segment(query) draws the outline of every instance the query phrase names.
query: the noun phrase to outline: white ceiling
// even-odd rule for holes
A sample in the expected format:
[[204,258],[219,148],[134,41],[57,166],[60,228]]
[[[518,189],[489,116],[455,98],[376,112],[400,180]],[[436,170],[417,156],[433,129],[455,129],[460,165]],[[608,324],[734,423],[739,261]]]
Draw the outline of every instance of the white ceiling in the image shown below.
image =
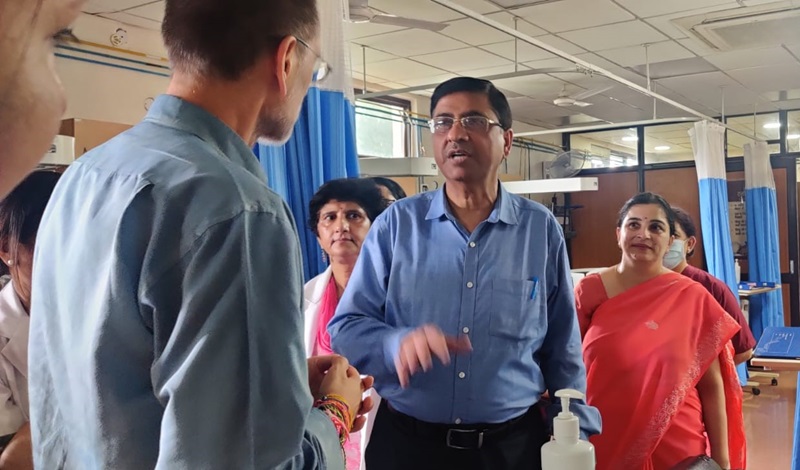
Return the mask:
[[[800,29],[795,42],[724,52],[713,50],[675,25],[672,19],[770,3],[772,0],[557,0],[509,11],[488,0],[453,0],[458,3],[555,47],[644,86],[645,43],[654,78],[655,91],[707,114],[720,115],[724,88],[726,115],[800,108]],[[486,76],[520,70],[572,66],[569,62],[428,0],[370,0],[370,6],[378,12],[448,23],[448,27],[438,33],[369,23],[345,24],[350,47],[354,78],[361,79],[365,71],[368,83],[393,89],[439,82],[458,75]],[[570,95],[614,84],[605,78],[573,73],[528,76],[497,81],[496,85],[511,93],[515,120],[539,127],[554,128],[566,123],[596,120],[615,122],[653,118],[652,100],[621,85],[587,99],[593,106],[560,108],[551,104],[564,86]],[[159,29],[164,7],[163,0],[90,0],[84,11],[149,29]],[[657,107],[658,118],[686,115],[660,103]]]

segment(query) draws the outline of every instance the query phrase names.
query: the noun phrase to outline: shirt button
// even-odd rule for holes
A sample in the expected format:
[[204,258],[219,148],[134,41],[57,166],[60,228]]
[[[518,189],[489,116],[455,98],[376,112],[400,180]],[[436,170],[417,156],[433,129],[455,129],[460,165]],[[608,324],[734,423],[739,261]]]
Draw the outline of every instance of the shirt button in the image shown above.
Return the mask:
[[469,247],[474,248],[476,245],[476,243],[474,242],[470,242],[469,245]]
[[466,376],[467,375],[463,372],[459,372],[458,376],[460,379],[464,379]]
[[462,330],[462,331],[464,334],[468,334],[470,330],[468,327],[464,327]]
[[467,282],[466,286],[471,289],[474,285],[473,282],[469,281],[471,282]]
[[460,418],[456,418],[458,419],[455,419],[454,423],[457,424],[461,424],[462,420]]

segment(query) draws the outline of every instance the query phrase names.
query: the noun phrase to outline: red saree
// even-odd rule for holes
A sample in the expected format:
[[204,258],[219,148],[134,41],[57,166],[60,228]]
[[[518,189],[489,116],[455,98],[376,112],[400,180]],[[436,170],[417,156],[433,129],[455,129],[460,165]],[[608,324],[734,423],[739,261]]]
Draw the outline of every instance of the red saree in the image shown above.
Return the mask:
[[696,385],[715,358],[719,358],[725,388],[730,464],[733,469],[745,468],[745,442],[742,412],[742,391],[735,368],[730,340],[740,327],[717,303],[702,286],[676,272],[655,277],[608,300],[600,275],[586,276],[576,287],[576,300],[583,342],[584,359],[587,369],[587,402],[599,409],[603,420],[602,434],[590,438],[596,448],[597,470],[667,470],[686,458],[706,454],[707,444],[702,417],[702,409]]

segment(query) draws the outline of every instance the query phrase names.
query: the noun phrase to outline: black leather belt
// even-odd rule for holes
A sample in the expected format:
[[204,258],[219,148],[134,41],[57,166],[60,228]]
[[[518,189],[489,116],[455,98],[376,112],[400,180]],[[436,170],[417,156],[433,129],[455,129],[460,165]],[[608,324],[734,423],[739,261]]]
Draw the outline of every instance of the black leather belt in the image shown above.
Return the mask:
[[541,406],[537,404],[533,406],[525,413],[517,417],[502,423],[478,424],[473,424],[455,427],[448,424],[431,423],[419,420],[393,409],[386,400],[382,400],[380,408],[384,409],[392,415],[395,422],[416,435],[444,443],[447,447],[465,450],[474,450],[501,439],[518,431],[525,429],[529,426],[545,427]]

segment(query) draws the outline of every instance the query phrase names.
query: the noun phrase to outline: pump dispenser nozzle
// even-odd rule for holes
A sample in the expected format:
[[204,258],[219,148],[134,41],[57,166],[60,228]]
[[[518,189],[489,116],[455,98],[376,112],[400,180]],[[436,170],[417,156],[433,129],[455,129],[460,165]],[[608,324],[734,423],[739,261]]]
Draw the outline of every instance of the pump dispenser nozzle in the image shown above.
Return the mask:
[[577,442],[580,436],[580,431],[578,418],[570,411],[570,399],[583,399],[584,395],[579,391],[572,389],[561,389],[554,394],[561,399],[562,410],[554,420],[554,436],[557,441],[561,441],[565,444],[571,444]]

